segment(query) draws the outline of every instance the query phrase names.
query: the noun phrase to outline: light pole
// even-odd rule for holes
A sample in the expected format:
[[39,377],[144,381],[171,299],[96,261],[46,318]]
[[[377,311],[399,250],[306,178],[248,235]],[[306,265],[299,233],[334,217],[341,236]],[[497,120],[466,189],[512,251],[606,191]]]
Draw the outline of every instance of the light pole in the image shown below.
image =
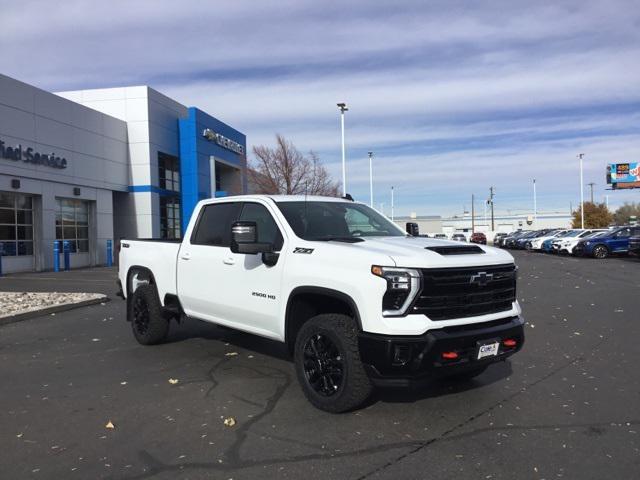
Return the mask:
[[346,188],[346,170],[345,147],[345,135],[344,118],[344,114],[348,109],[345,102],[336,104],[340,110],[341,114],[341,138],[342,160],[342,176],[343,192],[343,196],[346,196],[347,193]]
[[579,159],[580,169],[580,196],[581,200],[580,204],[581,216],[581,228],[584,229],[584,207],[583,174],[583,158],[585,154],[581,153],[577,155]]
[[370,205],[372,209],[374,204],[373,195],[373,183],[372,164],[372,160],[373,152],[369,151],[368,154],[369,159],[370,181]]
[[533,189],[534,213],[533,217],[534,223],[535,226],[537,223],[537,203],[536,184],[536,180],[534,177],[533,182]]
[[394,186],[391,186],[391,221],[394,221]]

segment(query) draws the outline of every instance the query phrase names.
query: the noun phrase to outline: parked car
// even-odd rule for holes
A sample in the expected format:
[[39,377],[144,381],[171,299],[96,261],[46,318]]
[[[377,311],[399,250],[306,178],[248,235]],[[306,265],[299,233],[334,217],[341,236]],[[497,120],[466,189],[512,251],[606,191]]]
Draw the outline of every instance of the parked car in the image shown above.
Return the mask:
[[482,244],[486,245],[487,243],[487,238],[485,234],[481,232],[476,232],[471,235],[469,242],[472,243]]
[[640,257],[640,234],[636,234],[629,238],[629,254],[635,256]]
[[530,231],[526,231],[520,230],[515,232],[514,232],[506,237],[505,238],[503,242],[503,248],[514,248],[515,243],[517,239],[521,237],[530,233]]
[[504,238],[509,234],[505,232],[499,232],[497,233],[496,233],[493,239],[493,246],[501,246],[501,243]]
[[[513,257],[506,252],[482,245],[461,245],[454,242],[407,236],[403,230],[364,203],[326,197],[248,195],[202,200],[197,205],[181,241],[169,241],[122,239],[118,275],[119,295],[126,299],[127,317],[136,340],[143,345],[159,344],[167,338],[170,323],[189,317],[229,327],[284,343],[293,357],[293,364],[300,387],[311,404],[328,412],[346,412],[363,404],[375,386],[410,386],[433,377],[471,378],[520,350],[524,342],[523,320],[516,294],[516,268]],[[164,350],[153,352],[153,357],[159,360]]]
[[574,235],[568,235],[552,240],[552,248],[554,252],[561,254],[565,253],[568,254],[573,254],[573,251],[576,245],[583,239],[596,237],[607,231],[602,229],[587,229],[583,230],[576,230]]
[[542,250],[542,245],[544,241],[558,237],[568,231],[566,230],[556,229],[548,232],[544,235],[536,238],[531,241],[531,250],[538,251]]
[[436,233],[433,238],[438,239],[445,239],[446,241],[447,237],[446,234],[442,233]]
[[515,247],[519,249],[525,249],[530,250],[532,241],[547,234],[551,230],[545,229],[534,231],[529,235],[521,238],[516,241]]
[[516,249],[525,249],[526,247],[526,242],[533,238],[537,235],[538,231],[529,231],[525,233],[526,234],[520,236],[512,242],[511,248]]
[[629,250],[629,239],[633,236],[640,235],[640,227],[632,227],[626,226],[607,231],[602,235],[589,239],[585,239],[579,242],[574,248],[575,255],[581,255],[590,256],[598,259],[602,259],[606,258],[612,254],[626,254]]
[[455,233],[451,236],[451,240],[455,241],[466,242],[467,240],[465,235],[461,233]]

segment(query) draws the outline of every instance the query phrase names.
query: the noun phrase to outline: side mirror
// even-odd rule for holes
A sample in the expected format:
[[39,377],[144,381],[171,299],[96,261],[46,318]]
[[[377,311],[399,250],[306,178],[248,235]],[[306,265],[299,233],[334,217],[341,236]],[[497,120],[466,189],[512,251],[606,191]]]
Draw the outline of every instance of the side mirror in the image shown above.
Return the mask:
[[238,221],[233,224],[231,230],[231,243],[230,248],[233,253],[251,254],[266,253],[271,253],[273,250],[273,245],[270,243],[257,243],[258,233],[256,222],[248,221]]
[[414,236],[419,236],[419,227],[417,223],[413,222],[407,222],[406,225],[406,231],[409,235]]

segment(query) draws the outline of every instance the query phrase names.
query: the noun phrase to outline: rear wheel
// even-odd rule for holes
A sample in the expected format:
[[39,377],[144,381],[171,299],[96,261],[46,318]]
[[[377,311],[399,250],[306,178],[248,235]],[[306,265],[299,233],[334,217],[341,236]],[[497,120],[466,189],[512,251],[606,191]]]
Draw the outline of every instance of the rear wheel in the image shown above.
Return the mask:
[[303,325],[297,335],[294,353],[295,366],[298,379],[306,397],[316,408],[333,413],[349,411],[361,405],[370,395],[372,388],[369,378],[360,359],[357,337],[358,332],[356,322],[348,316],[339,314],[322,314],[314,317]]
[[139,343],[143,345],[152,345],[160,343],[166,339],[169,329],[169,320],[165,317],[162,305],[160,303],[156,289],[153,285],[145,284],[139,286],[132,295],[131,299],[128,303],[128,319],[131,323],[134,336]]
[[610,252],[608,248],[604,245],[598,245],[594,247],[593,252],[593,257],[599,259],[603,259],[608,257]]

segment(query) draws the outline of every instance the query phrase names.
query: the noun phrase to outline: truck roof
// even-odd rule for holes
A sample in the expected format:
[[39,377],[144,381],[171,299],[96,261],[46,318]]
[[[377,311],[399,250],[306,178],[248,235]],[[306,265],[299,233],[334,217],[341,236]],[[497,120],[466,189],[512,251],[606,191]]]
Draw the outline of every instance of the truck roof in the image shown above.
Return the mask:
[[225,200],[230,199],[242,201],[242,200],[257,199],[270,199],[276,202],[291,202],[296,201],[319,202],[353,202],[344,198],[337,197],[310,195],[279,195],[257,194],[252,195],[241,195],[226,197],[213,198],[205,200],[207,202],[215,200]]

